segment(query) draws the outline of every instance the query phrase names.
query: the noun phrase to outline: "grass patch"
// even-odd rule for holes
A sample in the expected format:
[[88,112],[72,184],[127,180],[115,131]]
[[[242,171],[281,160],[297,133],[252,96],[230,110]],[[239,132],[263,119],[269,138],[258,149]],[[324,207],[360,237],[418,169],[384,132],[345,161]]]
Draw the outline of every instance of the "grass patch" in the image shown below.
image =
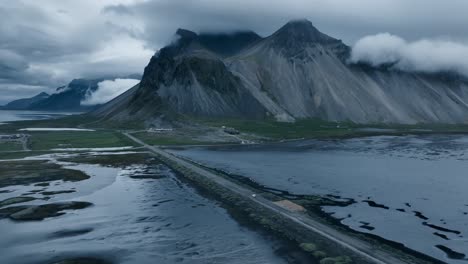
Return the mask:
[[279,122],[272,120],[252,120],[230,119],[198,119],[197,122],[214,127],[220,127],[224,126],[228,127],[232,127],[244,133],[249,133],[276,139],[288,139],[305,138],[331,136],[343,136],[353,133],[353,130],[360,126],[349,122],[328,122],[316,119],[311,119],[299,120],[294,123]]
[[115,131],[95,131],[91,132],[75,131],[55,131],[53,132],[28,132],[31,136],[31,146],[32,150],[48,150],[56,148],[97,148],[114,147],[135,146],[135,143],[131,141],[120,133]]
[[144,122],[145,121],[137,120],[120,121],[108,120],[98,120],[93,122],[92,122],[85,125],[85,127],[89,128],[106,129],[111,129],[130,130],[143,130],[146,128]]
[[0,142],[0,152],[5,151],[21,151],[22,149],[22,144],[21,144],[17,142]]
[[5,152],[1,153],[0,151],[0,160],[23,159],[22,158],[33,156],[37,156],[46,154],[50,154],[52,152],[46,151],[19,151],[17,152]]
[[141,132],[131,134],[146,143],[150,145],[194,145],[213,144],[213,142],[198,141],[188,137],[188,136],[175,135],[155,133]]
[[[278,122],[274,120],[253,120],[231,119],[208,119],[192,118],[193,121],[206,125],[214,127],[232,127],[242,132],[270,138],[274,140],[287,139],[312,138],[339,137],[352,137],[363,136],[386,135],[417,134],[464,133],[468,133],[468,124],[418,124],[412,125],[390,124],[358,124],[350,122],[330,122],[317,119],[302,119],[292,123]],[[375,128],[389,131],[365,131],[364,128]]]

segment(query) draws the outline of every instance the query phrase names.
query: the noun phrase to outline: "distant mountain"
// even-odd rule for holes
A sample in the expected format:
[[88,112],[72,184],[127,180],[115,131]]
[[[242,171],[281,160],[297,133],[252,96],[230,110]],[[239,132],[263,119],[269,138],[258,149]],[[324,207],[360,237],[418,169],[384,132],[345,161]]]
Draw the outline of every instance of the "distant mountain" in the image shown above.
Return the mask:
[[32,104],[36,103],[43,100],[47,99],[50,95],[44,92],[41,93],[31,98],[29,98],[21,99],[13,101],[2,107],[2,109],[17,110],[22,110],[30,108]]
[[91,109],[96,106],[82,106],[81,102],[85,97],[89,90],[92,92],[97,90],[99,81],[100,83],[103,79],[90,80],[84,79],[75,79],[70,82],[67,86],[61,87],[57,89],[57,93],[55,93],[44,99],[34,103],[29,106],[28,110],[36,110],[59,111],[86,111]]
[[251,32],[240,32],[229,34],[197,34],[188,30],[179,29],[176,33],[178,42],[163,48],[154,55],[146,68],[139,87],[119,98],[96,113],[111,119],[146,119],[169,113],[205,117],[232,117],[256,119],[274,118],[280,121],[293,121],[297,119],[316,118],[332,121],[353,121],[359,123],[466,123],[468,119],[468,82],[460,78],[448,78],[440,74],[407,73],[383,67],[377,69],[368,65],[347,63],[351,49],[341,41],[322,33],[307,20],[298,20],[289,22],[269,37],[263,38]]
[[[55,111],[70,111],[85,112],[97,108],[97,105],[82,105],[81,102],[90,94],[96,91],[100,82],[107,80],[113,80],[117,77],[107,77],[109,78],[89,79],[74,79],[67,85],[56,88],[56,92],[50,95],[43,93],[31,98],[16,100],[5,105],[2,109],[13,110],[32,110]],[[121,78],[141,79],[141,75],[133,74]]]

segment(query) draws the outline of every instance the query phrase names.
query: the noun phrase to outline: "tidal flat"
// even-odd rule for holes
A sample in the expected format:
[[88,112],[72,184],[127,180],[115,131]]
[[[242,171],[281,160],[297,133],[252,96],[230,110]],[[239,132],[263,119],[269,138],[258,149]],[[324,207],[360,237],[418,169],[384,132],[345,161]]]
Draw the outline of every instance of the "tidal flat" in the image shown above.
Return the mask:
[[247,224],[234,216],[221,204],[206,197],[183,181],[168,167],[147,153],[134,150],[130,151],[50,153],[0,161],[0,234],[0,254],[6,263],[206,263],[306,263],[304,254],[280,240]]
[[464,263],[468,255],[467,244],[468,197],[465,188],[468,180],[466,176],[467,166],[468,138],[463,135],[416,135],[412,136],[381,136],[345,139],[308,140],[262,145],[197,147],[183,148],[168,148],[172,153],[194,161],[203,165],[226,173],[237,179],[242,177],[274,192],[293,197],[316,195],[349,202],[344,204],[328,205],[324,204],[320,208],[321,212],[354,231],[383,239],[447,263]]

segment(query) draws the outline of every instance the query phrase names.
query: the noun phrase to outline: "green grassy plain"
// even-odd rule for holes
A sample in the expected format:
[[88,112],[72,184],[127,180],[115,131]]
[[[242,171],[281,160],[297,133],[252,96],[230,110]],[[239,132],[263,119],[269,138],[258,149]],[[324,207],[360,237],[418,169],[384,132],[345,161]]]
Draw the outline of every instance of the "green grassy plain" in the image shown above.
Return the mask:
[[[187,116],[179,116],[178,119],[182,127],[176,128],[174,133],[157,133],[137,132],[133,134],[148,144],[157,145],[194,145],[219,143],[219,139],[210,141],[209,137],[201,137],[202,141],[194,139],[197,133],[206,133],[207,128],[221,128],[222,126],[231,127],[243,133],[240,137],[243,139],[256,141],[261,137],[260,141],[270,141],[294,139],[327,138],[337,138],[382,135],[420,134],[441,133],[468,133],[468,125],[455,125],[439,124],[423,125],[373,124],[362,125],[350,122],[331,122],[315,119],[308,119],[298,120],[293,123],[278,122],[273,120],[255,120],[220,118],[199,118]],[[6,134],[11,133],[18,133],[21,128],[47,127],[60,128],[86,128],[97,129],[93,132],[76,131],[32,132],[24,132],[31,135],[30,146],[32,150],[49,150],[55,148],[92,148],[111,147],[134,146],[134,143],[121,134],[120,130],[131,131],[144,130],[144,122],[140,120],[135,120],[123,123],[122,122],[102,121],[88,115],[76,115],[57,119],[14,122],[0,126],[0,133]],[[9,144],[0,145],[0,151],[20,151],[22,146]],[[381,130],[362,130],[365,128],[376,128]],[[193,125],[185,127],[184,123]]]
[[[330,138],[353,137],[381,135],[421,134],[448,133],[468,133],[468,125],[462,124],[457,125],[447,124],[418,124],[412,125],[390,124],[358,124],[350,122],[331,122],[315,119],[306,119],[298,120],[293,123],[278,122],[273,120],[253,120],[231,119],[195,119],[198,123],[214,127],[222,127],[220,126],[232,127],[241,132],[267,137],[273,140],[289,139],[312,138]],[[366,131],[365,128],[379,129],[382,131],[374,130]]]
[[335,123],[337,122],[327,122],[313,119],[299,120],[294,123],[279,122],[272,120],[253,120],[231,119],[198,119],[197,122],[214,127],[222,127],[220,126],[232,127],[242,132],[267,137],[274,139],[289,139],[306,138],[330,136],[340,136],[347,135],[354,132],[352,131],[358,126],[349,122]]
[[31,146],[32,150],[47,150],[57,148],[97,148],[114,147],[135,146],[135,144],[119,132],[115,131],[104,131],[99,130],[95,131],[69,131],[37,132],[28,132],[31,136]]

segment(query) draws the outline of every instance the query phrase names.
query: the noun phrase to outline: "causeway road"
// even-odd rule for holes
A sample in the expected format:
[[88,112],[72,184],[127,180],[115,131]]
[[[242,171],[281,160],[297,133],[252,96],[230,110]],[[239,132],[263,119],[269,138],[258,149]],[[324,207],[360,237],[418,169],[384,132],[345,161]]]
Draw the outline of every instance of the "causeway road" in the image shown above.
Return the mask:
[[399,258],[394,254],[383,250],[366,241],[355,238],[337,230],[330,226],[317,221],[310,217],[302,213],[289,211],[258,195],[254,195],[252,191],[231,181],[230,181],[194,164],[172,154],[158,147],[149,145],[128,133],[123,132],[123,134],[136,143],[141,145],[150,151],[167,159],[183,167],[220,185],[245,198],[250,200],[267,209],[279,214],[312,232],[313,232],[351,251],[357,255],[371,263],[380,264],[406,264],[413,263]]

